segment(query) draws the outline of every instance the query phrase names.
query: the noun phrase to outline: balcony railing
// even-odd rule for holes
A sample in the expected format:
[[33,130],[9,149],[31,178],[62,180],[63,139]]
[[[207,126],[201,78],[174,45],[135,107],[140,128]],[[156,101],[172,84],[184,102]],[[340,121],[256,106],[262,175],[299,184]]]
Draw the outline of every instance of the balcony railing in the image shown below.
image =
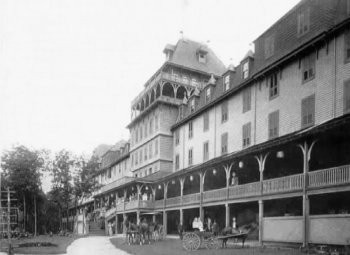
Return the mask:
[[163,199],[161,200],[155,200],[154,207],[157,209],[162,209],[164,206],[164,200]]
[[246,184],[233,186],[229,188],[229,197],[230,199],[235,198],[246,197],[259,195],[261,192],[261,187],[260,182],[254,182],[252,183],[248,183]]
[[140,200],[139,203],[139,208],[149,209],[153,209],[154,207],[154,201],[150,200]]
[[116,207],[112,207],[112,208],[106,211],[105,216],[107,218],[112,215],[116,212]]
[[124,211],[124,203],[120,203],[116,205],[116,208],[117,212]]
[[173,206],[180,205],[181,203],[181,197],[179,196],[177,197],[175,197],[166,199],[166,205],[169,206]]
[[164,79],[175,82],[180,83],[186,85],[193,86],[197,87],[202,88],[205,86],[205,83],[185,77],[181,77],[178,75],[167,73],[163,72],[161,76]]
[[125,203],[125,210],[137,209],[138,207],[138,200],[132,200],[134,201],[130,201]]
[[304,175],[302,174],[297,174],[295,175],[287,176],[285,177],[277,178],[266,180],[263,181],[263,193],[266,194],[276,193],[283,192],[293,191],[302,190],[304,185]]
[[[199,203],[200,201],[200,193],[196,193],[192,194],[184,195],[182,200],[183,204]],[[181,197],[179,197],[180,199],[181,202]]]
[[334,185],[350,183],[350,165],[346,165],[344,166],[343,166],[332,168],[315,171],[309,172],[309,187],[315,188],[314,187],[330,186]]
[[223,189],[218,189],[207,191],[206,190],[203,194],[203,200],[204,202],[217,201],[223,200],[227,198],[227,188],[221,188]]

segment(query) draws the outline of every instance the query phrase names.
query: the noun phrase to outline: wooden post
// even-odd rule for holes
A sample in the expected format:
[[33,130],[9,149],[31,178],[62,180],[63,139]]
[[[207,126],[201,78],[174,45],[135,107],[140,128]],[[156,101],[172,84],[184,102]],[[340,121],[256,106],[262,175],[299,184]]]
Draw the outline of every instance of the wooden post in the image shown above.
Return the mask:
[[311,153],[314,146],[317,141],[316,140],[311,143],[310,148],[307,142],[305,140],[304,144],[299,144],[298,147],[302,150],[303,156],[303,174],[304,178],[303,193],[303,247],[307,247],[308,246],[309,238],[309,200],[307,192],[308,181],[309,163],[311,157]]
[[163,224],[164,238],[166,237],[167,233],[167,213],[164,209],[163,214]]
[[225,213],[226,211],[225,218],[225,227],[229,227],[230,225],[230,210],[229,205],[227,202],[225,205]]
[[183,225],[183,210],[184,209],[180,208],[180,224]]
[[202,203],[203,205],[203,199],[204,185],[205,173],[201,172],[199,172],[200,180],[200,203],[199,212],[199,216],[202,222],[204,222],[204,213]]
[[259,208],[259,243],[261,247],[263,244],[263,222],[264,212],[263,214],[264,209],[263,205],[263,201],[261,198],[258,202]]

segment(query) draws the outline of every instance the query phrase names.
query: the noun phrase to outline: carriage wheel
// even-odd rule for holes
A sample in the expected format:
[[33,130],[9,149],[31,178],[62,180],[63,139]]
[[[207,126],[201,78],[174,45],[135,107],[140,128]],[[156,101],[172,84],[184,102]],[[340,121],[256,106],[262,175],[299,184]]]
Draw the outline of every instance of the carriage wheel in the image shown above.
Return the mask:
[[219,240],[215,237],[209,237],[206,241],[206,248],[209,249],[218,249],[220,247]]
[[195,233],[189,232],[190,233],[186,233],[183,237],[183,239],[182,241],[184,249],[188,250],[186,251],[191,251],[196,250],[200,247],[201,241],[199,236]]

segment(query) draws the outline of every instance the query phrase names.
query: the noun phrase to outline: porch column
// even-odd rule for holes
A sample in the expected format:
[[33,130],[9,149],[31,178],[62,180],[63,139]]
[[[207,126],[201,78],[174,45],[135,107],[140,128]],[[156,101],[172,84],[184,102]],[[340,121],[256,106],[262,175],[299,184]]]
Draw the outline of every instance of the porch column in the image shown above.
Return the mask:
[[180,183],[180,190],[181,202],[181,206],[183,203],[183,196],[184,182],[185,178],[181,178],[179,179]]
[[263,200],[259,200],[258,202],[259,206],[259,243],[261,247],[263,244],[263,219],[264,215],[263,210],[264,212],[263,205]]
[[226,180],[227,196],[227,201],[229,198],[229,191],[230,181],[229,183],[230,178],[230,174],[233,164],[232,162],[230,165],[228,165],[224,166],[224,168],[226,175]]
[[137,218],[136,221],[137,219],[137,224],[141,223],[140,222],[140,212],[138,209],[136,213],[137,214]]
[[184,209],[180,208],[180,224],[183,225],[183,210]]
[[225,227],[229,227],[230,225],[230,208],[228,203],[226,203],[225,206],[225,213],[226,211],[225,218]]
[[126,233],[126,229],[127,231],[126,227],[127,227],[124,223],[125,222],[127,218],[126,213],[123,213],[123,230],[123,234]]
[[163,226],[164,238],[166,237],[167,233],[167,213],[164,209],[163,214]]
[[168,184],[168,183],[167,181],[165,184],[164,182],[164,211],[166,207],[167,192]]
[[105,235],[109,236],[108,235],[108,222],[106,218],[104,219],[105,231]]
[[307,247],[308,246],[309,238],[309,200],[307,192],[308,181],[309,163],[311,156],[312,149],[316,142],[316,140],[312,142],[310,146],[306,140],[304,144],[300,144],[298,145],[301,150],[302,150],[303,156],[303,173],[304,177],[303,194],[303,247]]
[[203,201],[204,184],[205,173],[201,172],[199,173],[200,179],[200,201],[199,214],[200,214],[199,216],[202,222],[204,222],[204,218],[203,205],[202,207]]
[[152,221],[155,222],[156,222],[156,215],[154,215],[156,214],[152,215]]
[[115,214],[115,234],[118,234],[118,227],[119,223],[118,220],[118,216],[119,215]]

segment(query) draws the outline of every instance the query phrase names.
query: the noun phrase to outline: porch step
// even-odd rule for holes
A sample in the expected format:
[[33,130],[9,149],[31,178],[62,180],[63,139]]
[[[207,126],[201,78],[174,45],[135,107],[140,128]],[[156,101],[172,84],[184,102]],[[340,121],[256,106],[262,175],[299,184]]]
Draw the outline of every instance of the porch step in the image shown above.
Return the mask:
[[91,221],[89,224],[89,235],[92,236],[104,236],[105,234],[105,230],[100,228],[99,224],[96,222]]

